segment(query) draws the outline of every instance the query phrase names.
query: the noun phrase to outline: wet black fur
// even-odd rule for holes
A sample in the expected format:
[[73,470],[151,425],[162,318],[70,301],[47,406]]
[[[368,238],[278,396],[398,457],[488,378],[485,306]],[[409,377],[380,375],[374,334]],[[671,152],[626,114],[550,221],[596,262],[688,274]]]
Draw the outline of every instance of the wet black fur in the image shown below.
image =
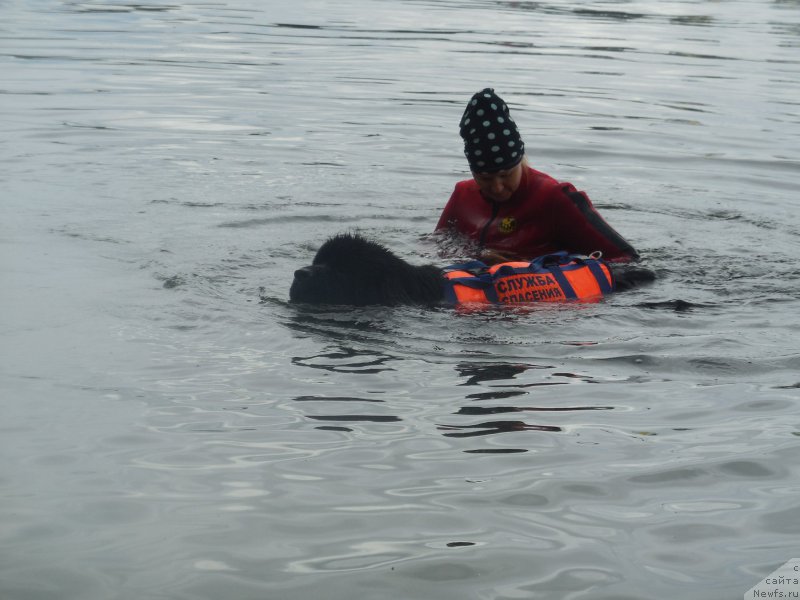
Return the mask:
[[[402,259],[380,244],[356,234],[345,233],[334,236],[325,242],[317,252],[311,265],[297,270],[289,292],[291,302],[297,303],[366,306],[374,305],[438,304],[444,300],[443,274],[439,267],[432,265],[415,266]],[[630,265],[612,265],[617,291],[626,290],[643,283],[653,281],[656,275],[650,270]]]
[[355,234],[346,233],[330,238],[320,247],[311,265],[297,270],[290,291],[291,302],[315,304],[340,304],[360,306],[375,305],[431,304],[442,302],[443,290],[441,269],[432,265],[415,266],[398,257],[382,245]]

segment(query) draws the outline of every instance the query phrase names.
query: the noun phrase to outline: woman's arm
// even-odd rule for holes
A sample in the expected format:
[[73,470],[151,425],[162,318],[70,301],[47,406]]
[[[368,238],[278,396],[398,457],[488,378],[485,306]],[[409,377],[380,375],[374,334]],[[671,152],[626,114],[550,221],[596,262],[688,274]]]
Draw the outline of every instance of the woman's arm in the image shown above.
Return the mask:
[[572,184],[564,183],[560,189],[561,196],[556,203],[556,230],[559,241],[567,249],[587,254],[600,250],[603,254],[603,258],[607,260],[625,262],[638,259],[640,254],[620,234],[609,225],[597,211],[586,194],[577,190]]

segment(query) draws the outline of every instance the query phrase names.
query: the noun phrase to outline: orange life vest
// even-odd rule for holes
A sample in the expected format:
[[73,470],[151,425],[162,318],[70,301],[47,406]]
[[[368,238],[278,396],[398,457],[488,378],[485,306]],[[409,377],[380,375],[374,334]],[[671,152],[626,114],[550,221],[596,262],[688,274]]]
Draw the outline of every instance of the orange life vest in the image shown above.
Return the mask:
[[569,300],[588,300],[597,299],[613,292],[615,287],[613,276],[607,264],[601,259],[559,252],[539,257],[530,262],[510,262],[494,265],[490,267],[479,261],[447,267],[443,273],[448,285],[444,285],[446,299],[453,304],[472,303],[513,304],[536,302],[555,302]]

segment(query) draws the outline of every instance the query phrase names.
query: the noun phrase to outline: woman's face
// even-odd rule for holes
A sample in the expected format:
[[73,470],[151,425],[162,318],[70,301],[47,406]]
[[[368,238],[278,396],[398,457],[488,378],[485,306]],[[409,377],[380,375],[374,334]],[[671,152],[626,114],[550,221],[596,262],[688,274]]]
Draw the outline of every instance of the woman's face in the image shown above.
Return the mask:
[[520,184],[522,173],[522,163],[520,163],[510,169],[491,173],[486,173],[472,172],[473,177],[479,187],[481,194],[488,200],[495,202],[504,202],[510,199]]

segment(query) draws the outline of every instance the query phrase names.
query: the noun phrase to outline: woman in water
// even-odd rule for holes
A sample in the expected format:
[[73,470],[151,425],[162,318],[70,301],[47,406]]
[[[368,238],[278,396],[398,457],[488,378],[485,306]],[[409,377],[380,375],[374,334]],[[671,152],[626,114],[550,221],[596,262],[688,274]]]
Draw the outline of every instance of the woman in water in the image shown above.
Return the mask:
[[460,121],[460,134],[464,142],[464,149],[472,174],[472,179],[458,182],[437,224],[436,230],[452,230],[479,243],[484,261],[491,263],[526,259],[561,250],[587,255],[598,250],[606,260],[625,262],[639,258],[637,251],[600,216],[585,193],[579,191],[571,184],[558,181],[530,167],[524,154],[524,143],[504,101],[489,87],[473,95]]

